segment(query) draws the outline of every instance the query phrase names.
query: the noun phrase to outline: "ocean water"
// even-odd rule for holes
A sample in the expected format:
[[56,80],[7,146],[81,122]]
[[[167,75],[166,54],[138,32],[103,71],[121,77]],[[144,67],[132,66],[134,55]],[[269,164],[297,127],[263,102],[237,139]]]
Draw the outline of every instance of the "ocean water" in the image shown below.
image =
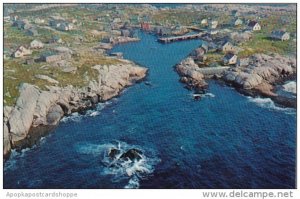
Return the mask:
[[[96,110],[89,111],[84,115],[74,114],[64,119],[56,130],[31,149],[24,150],[20,153],[13,152],[11,159],[4,164],[4,188],[295,188],[296,152],[296,110],[277,107],[270,99],[252,98],[246,97],[240,94],[233,89],[213,81],[209,81],[209,94],[199,101],[193,101],[192,92],[184,89],[184,85],[178,81],[179,77],[172,67],[185,57],[202,42],[198,40],[184,41],[165,45],[157,42],[155,37],[148,34],[140,33],[141,42],[120,45],[114,48],[113,52],[124,52],[124,57],[149,68],[149,73],[146,80],[150,85],[143,82],[137,84],[123,91],[121,95],[104,104],[99,104]],[[107,151],[113,147],[124,151],[134,148],[143,151],[142,160],[135,162],[122,162],[112,167],[106,166],[112,162],[107,162]]]

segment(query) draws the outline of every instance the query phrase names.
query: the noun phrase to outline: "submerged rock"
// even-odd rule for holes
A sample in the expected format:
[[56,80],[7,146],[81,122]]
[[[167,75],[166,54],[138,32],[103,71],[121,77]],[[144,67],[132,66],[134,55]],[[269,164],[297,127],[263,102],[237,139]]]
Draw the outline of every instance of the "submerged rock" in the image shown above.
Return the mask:
[[142,160],[142,152],[140,150],[136,149],[129,149],[128,151],[122,154],[120,158],[123,159],[128,159],[132,161],[137,161],[135,160],[139,161],[141,158]]
[[108,156],[113,159],[116,159],[116,155],[120,154],[120,150],[119,150],[115,148],[111,148],[108,153]]

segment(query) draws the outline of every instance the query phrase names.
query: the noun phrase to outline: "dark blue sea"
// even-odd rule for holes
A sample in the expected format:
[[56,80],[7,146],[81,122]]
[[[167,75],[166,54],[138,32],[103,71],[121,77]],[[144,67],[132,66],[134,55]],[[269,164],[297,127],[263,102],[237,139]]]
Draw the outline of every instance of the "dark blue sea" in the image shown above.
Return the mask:
[[[98,105],[97,109],[88,111],[85,115],[74,114],[65,118],[54,132],[43,138],[37,145],[30,149],[25,149],[21,153],[13,152],[11,159],[4,164],[4,188],[295,188],[296,152],[296,110],[277,107],[270,99],[250,98],[239,94],[236,90],[211,80],[209,84],[208,94],[199,101],[194,101],[190,92],[179,81],[179,76],[174,70],[173,66],[184,58],[202,42],[198,40],[184,41],[164,45],[157,42],[155,36],[140,32],[141,42],[120,45],[114,48],[113,52],[123,52],[125,57],[150,69],[146,80],[124,90],[119,97]],[[124,151],[133,148],[143,151],[143,159],[133,164],[122,164],[116,167],[108,167],[105,163],[105,155],[112,146]]]

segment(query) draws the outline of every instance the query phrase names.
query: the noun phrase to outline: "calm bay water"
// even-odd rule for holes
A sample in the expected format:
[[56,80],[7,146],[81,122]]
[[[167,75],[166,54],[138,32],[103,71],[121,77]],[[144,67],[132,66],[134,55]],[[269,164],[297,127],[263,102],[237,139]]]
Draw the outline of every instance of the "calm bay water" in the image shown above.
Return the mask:
[[[5,163],[4,174],[4,188],[10,188],[190,188],[295,188],[295,161],[296,115],[294,110],[278,108],[268,99],[252,99],[241,95],[231,88],[210,81],[209,91],[212,95],[205,97],[200,101],[194,101],[191,96],[191,92],[183,88],[184,85],[178,82],[179,77],[172,67],[185,57],[201,43],[197,40],[180,42],[164,45],[157,42],[155,37],[151,35],[140,33],[141,42],[120,45],[114,48],[113,52],[124,52],[124,57],[149,68],[149,73],[147,79],[152,85],[147,85],[142,82],[127,89],[118,97],[105,104],[100,104],[97,110],[90,111],[84,116],[74,115],[66,118],[53,133],[46,137],[36,146],[29,150],[25,150],[21,153],[14,152],[12,158]],[[113,145],[120,147],[124,149],[135,148],[142,150],[145,156],[144,161],[138,166],[147,169],[146,174],[129,176],[126,169],[120,168],[108,168],[103,163],[103,152]]]

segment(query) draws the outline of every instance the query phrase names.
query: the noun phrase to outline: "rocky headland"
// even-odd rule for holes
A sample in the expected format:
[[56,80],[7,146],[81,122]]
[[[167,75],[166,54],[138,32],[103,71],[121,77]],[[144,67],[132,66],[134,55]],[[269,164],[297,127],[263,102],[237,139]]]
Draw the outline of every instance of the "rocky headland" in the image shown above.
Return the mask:
[[276,91],[275,86],[282,83],[288,79],[295,78],[296,72],[296,59],[293,57],[286,57],[276,54],[272,55],[260,54],[255,54],[249,58],[249,65],[245,67],[240,67],[232,68],[224,73],[223,78],[226,82],[230,83],[234,86],[241,92],[246,95],[255,96],[269,97],[275,102],[283,106],[296,108],[296,99],[291,99],[277,94]]
[[199,91],[205,89],[208,85],[205,80],[200,68],[198,66],[191,57],[188,57],[175,66],[175,69],[179,74],[181,76],[180,81],[183,83],[185,83],[187,88],[190,89],[194,89],[195,91]]
[[281,84],[287,80],[295,78],[296,74],[296,57],[287,57],[276,54],[271,55],[261,54],[255,54],[249,57],[249,64],[245,66],[221,67],[214,67],[208,75],[207,70],[209,67],[200,68],[195,62],[192,57],[188,57],[175,66],[176,70],[179,74],[181,76],[180,81],[186,84],[187,88],[195,90],[197,92],[200,90],[204,90],[208,85],[204,79],[215,77],[220,80],[224,81],[229,85],[235,87],[240,92],[246,95],[254,96],[269,97],[275,102],[283,106],[296,108],[296,99],[287,98],[287,97],[276,94],[276,85]]
[[127,60],[121,60],[122,63],[114,65],[97,65],[93,67],[98,74],[98,79],[91,81],[88,86],[81,88],[77,88],[70,85],[66,87],[47,86],[48,90],[42,90],[34,85],[26,83],[21,84],[19,88],[20,95],[14,107],[8,106],[4,106],[4,159],[8,159],[12,149],[20,150],[27,147],[34,145],[40,138],[48,133],[56,127],[63,116],[71,114],[73,112],[81,112],[93,107],[99,102],[104,102],[118,95],[122,89],[133,84],[133,83],[143,79],[146,75],[147,69],[139,66]]

